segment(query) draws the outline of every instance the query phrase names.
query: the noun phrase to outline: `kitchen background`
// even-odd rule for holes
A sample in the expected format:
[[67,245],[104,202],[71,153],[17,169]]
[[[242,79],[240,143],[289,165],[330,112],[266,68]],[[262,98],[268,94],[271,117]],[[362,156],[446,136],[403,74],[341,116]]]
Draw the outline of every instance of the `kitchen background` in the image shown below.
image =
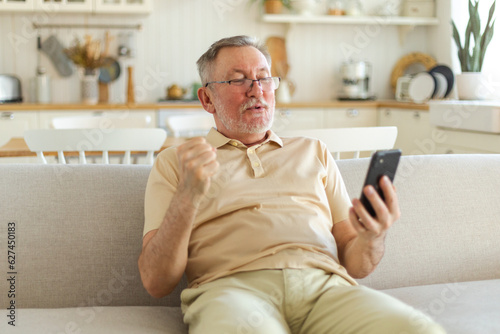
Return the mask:
[[[65,24],[142,24],[142,30],[109,30],[112,38],[110,51],[116,55],[120,34],[132,32],[131,46],[134,51],[134,57],[119,57],[123,73],[110,87],[110,103],[122,103],[126,101],[127,65],[133,65],[136,99],[140,103],[154,102],[166,97],[166,88],[175,83],[185,87],[199,81],[195,63],[199,56],[215,41],[223,37],[240,34],[255,36],[264,40],[270,36],[287,37],[287,50],[290,67],[288,78],[296,84],[296,91],[292,101],[324,101],[336,98],[340,87],[340,65],[349,58],[369,61],[373,65],[372,89],[377,98],[390,99],[394,98],[389,82],[392,69],[397,61],[405,54],[417,51],[431,54],[440,63],[449,65],[458,73],[459,68],[454,45],[452,41],[450,21],[452,17],[463,30],[468,19],[467,0],[436,0],[436,12],[440,22],[437,26],[418,26],[401,40],[399,26],[367,25],[305,24],[263,23],[260,19],[260,7],[256,4],[249,6],[248,0],[152,0],[153,11],[148,15],[58,14],[50,12],[22,14],[0,12],[0,73],[16,74],[22,81],[24,99],[29,101],[29,82],[36,75],[37,59],[37,33],[32,24],[60,23]],[[57,103],[78,103],[80,99],[80,80],[76,71],[71,77],[64,78],[60,76],[47,56],[42,54],[41,65],[46,67],[52,81],[52,102]],[[84,34],[91,34],[93,38],[104,39],[105,29],[50,28],[39,30],[43,41],[52,35],[56,36],[65,47],[70,46],[76,35],[82,40]],[[492,75],[492,81],[500,92],[500,67],[496,64],[500,56],[500,34],[496,32],[485,60],[483,71]],[[372,14],[387,6],[387,0],[366,0],[362,2],[365,13]],[[493,0],[481,0],[480,9],[485,16]],[[318,11],[325,9],[326,1],[318,1]],[[395,9],[402,1],[390,0]]]

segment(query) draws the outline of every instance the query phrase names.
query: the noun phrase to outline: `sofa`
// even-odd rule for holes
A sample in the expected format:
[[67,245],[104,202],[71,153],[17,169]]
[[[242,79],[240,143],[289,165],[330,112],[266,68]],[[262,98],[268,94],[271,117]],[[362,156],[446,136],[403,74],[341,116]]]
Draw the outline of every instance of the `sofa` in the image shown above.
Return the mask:
[[[69,333],[109,334],[116,333],[187,333],[179,306],[179,295],[186,282],[182,281],[172,294],[162,299],[151,298],[141,284],[137,263],[141,247],[144,191],[151,166],[0,164],[0,268],[2,275],[0,282],[0,333],[52,334]],[[376,271],[358,283],[386,292],[430,315],[450,333],[500,333],[500,155],[429,155],[425,156],[403,156],[395,181],[402,213],[401,219],[391,228],[386,240],[386,254]],[[359,196],[369,160],[365,159],[338,160],[338,164],[352,198]]]

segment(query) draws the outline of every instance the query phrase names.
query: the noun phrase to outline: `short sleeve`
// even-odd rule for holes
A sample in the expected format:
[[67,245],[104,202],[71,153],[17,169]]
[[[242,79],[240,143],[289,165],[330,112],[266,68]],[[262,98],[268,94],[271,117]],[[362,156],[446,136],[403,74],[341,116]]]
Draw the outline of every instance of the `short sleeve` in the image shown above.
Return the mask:
[[179,177],[179,171],[175,148],[171,147],[161,152],[156,159],[149,176],[145,194],[144,212],[145,218],[143,236],[151,231],[159,228],[162,222],[177,188]]

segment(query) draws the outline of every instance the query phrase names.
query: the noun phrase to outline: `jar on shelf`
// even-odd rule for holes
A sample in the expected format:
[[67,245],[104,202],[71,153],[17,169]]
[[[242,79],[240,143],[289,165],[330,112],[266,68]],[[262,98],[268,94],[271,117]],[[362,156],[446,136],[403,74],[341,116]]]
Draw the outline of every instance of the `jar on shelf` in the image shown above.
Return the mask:
[[360,0],[347,0],[347,2],[345,6],[345,15],[354,16],[360,16],[364,15],[363,7]]
[[328,14],[331,15],[335,15],[339,16],[341,15],[345,15],[345,5],[344,0],[329,0],[328,9]]

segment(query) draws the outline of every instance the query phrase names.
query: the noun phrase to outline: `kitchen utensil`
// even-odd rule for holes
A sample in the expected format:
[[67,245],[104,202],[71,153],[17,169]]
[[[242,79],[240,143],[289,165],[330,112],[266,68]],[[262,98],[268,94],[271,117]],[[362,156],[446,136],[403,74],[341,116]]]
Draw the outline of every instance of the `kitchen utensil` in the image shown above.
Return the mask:
[[370,88],[371,64],[365,61],[355,61],[351,60],[342,64],[341,68],[342,88],[338,99],[345,100],[366,100],[375,98],[370,94]]
[[446,79],[447,83],[447,88],[445,93],[443,97],[447,97],[451,92],[454,85],[455,79],[455,77],[451,68],[445,65],[438,65],[430,69],[429,73],[433,74],[435,73],[439,73],[443,75]]
[[41,66],[41,58],[42,46],[41,37],[39,34],[37,37],[37,61],[36,76],[32,80],[32,90],[33,88],[31,99],[39,103],[49,103],[52,101],[51,96],[51,81],[48,75],[45,67]]
[[134,33],[130,32],[122,33],[118,34],[118,55],[121,56],[127,57],[131,57],[131,58],[135,56],[135,52],[133,46],[133,34]]
[[37,74],[35,78],[35,94],[36,102],[41,103],[49,103],[52,101],[51,96],[51,82],[50,78],[46,73],[45,67],[39,66],[37,69]]
[[5,74],[0,74],[0,104],[5,103],[15,103],[23,101],[22,95],[21,82],[17,76]]
[[59,74],[64,77],[68,77],[72,75],[73,71],[72,62],[64,52],[64,48],[59,41],[55,35],[50,35],[41,45],[41,50],[46,53],[49,58],[52,62],[56,69]]
[[128,66],[127,69],[128,74],[127,91],[127,103],[131,104],[135,103],[135,96],[133,78],[133,68],[132,66]]
[[121,72],[121,67],[119,63],[116,58],[109,56],[109,45],[111,38],[108,32],[106,32],[105,37],[105,46],[103,56],[105,60],[105,65],[100,68],[99,81],[99,102],[104,103],[109,102],[109,83],[113,82],[120,76]]
[[433,73],[429,72],[434,78],[435,80],[435,88],[432,97],[434,99],[442,99],[444,96],[446,92],[447,88],[447,81],[445,76],[440,73],[436,73],[438,72]]
[[436,86],[437,81],[432,75],[427,72],[423,72],[413,75],[406,75],[398,79],[396,90],[396,97],[395,95],[397,101],[406,102],[422,103],[427,101],[437,93]]
[[280,76],[283,80],[287,78],[289,67],[287,58],[286,43],[285,39],[281,37],[273,36],[266,39],[266,45],[271,56],[272,61],[271,70],[271,76]]
[[170,100],[179,100],[183,98],[184,94],[186,94],[187,90],[183,88],[176,84],[173,84],[167,88],[167,98]]

